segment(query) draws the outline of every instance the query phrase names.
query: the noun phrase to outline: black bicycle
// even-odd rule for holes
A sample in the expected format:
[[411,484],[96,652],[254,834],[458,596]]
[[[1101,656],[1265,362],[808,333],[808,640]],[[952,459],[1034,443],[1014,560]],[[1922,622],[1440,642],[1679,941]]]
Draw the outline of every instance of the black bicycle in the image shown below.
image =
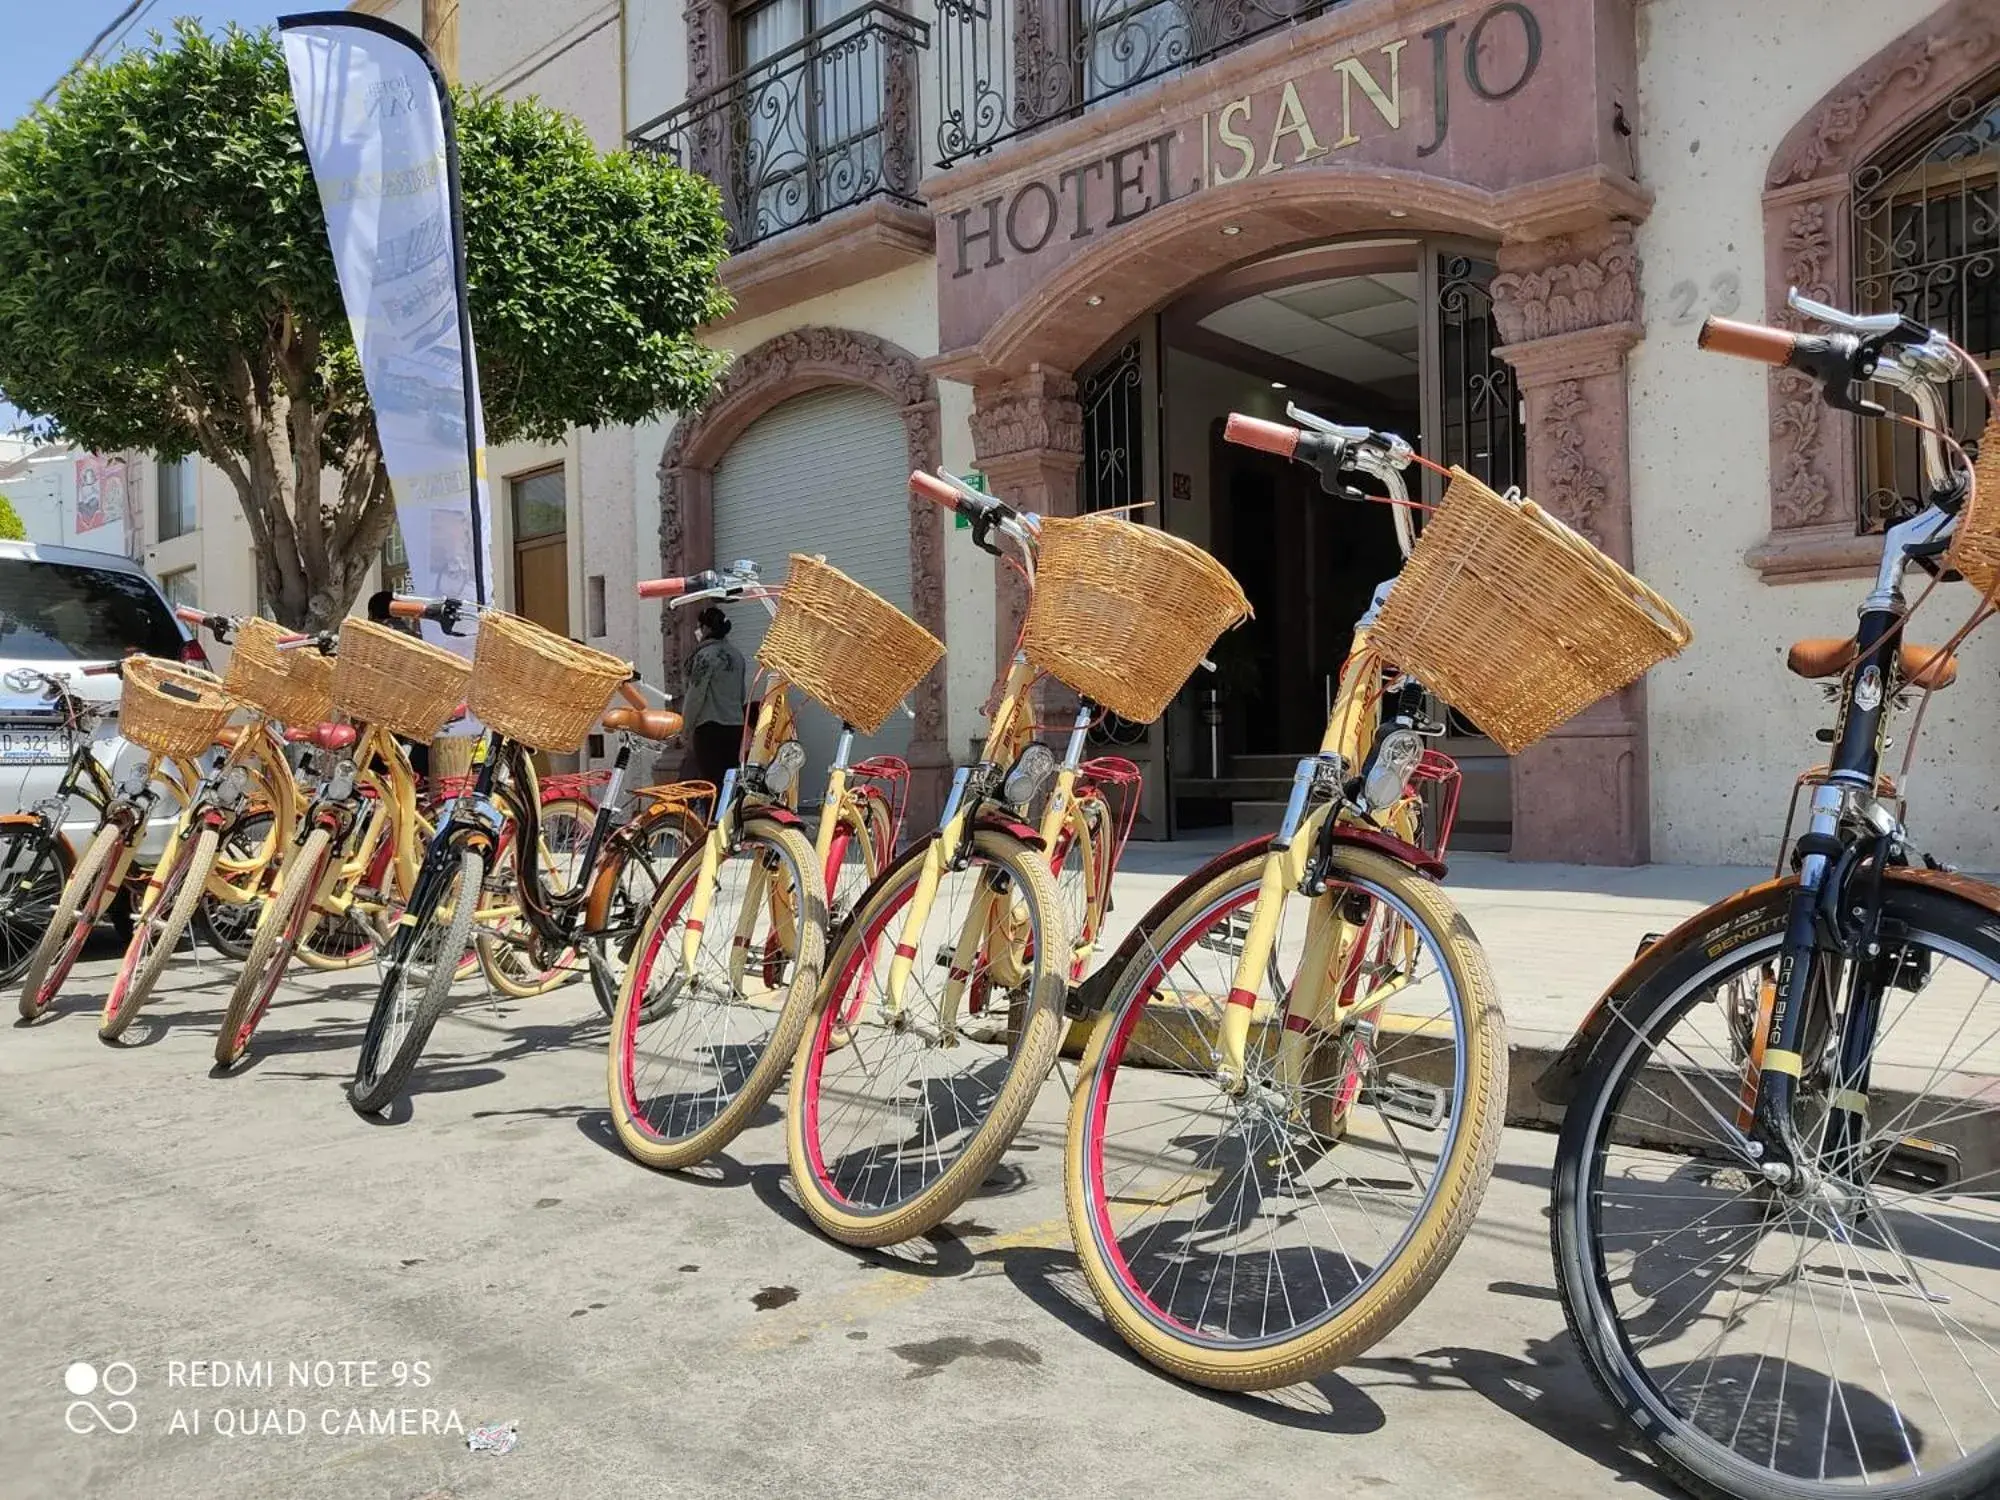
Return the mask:
[[[377,1113],[402,1093],[438,1020],[449,1005],[450,991],[472,938],[475,921],[498,943],[524,944],[528,963],[546,969],[562,967],[565,955],[581,952],[601,998],[616,991],[609,956],[626,952],[647,904],[645,874],[656,887],[661,838],[698,832],[684,804],[657,799],[632,817],[619,808],[636,742],[665,740],[681,732],[680,715],[650,704],[635,685],[636,675],[617,690],[624,704],[604,711],[601,724],[620,741],[609,781],[578,851],[572,833],[557,850],[544,837],[541,796],[530,747],[489,727],[474,748],[472,784],[441,811],[403,915],[384,956],[382,979],[348,1095],[358,1113]],[[459,600],[398,598],[389,607],[400,618],[431,620],[451,636],[479,613],[478,606]]]
[[1917,408],[1927,492],[1884,535],[1881,564],[1853,635],[1793,645],[1790,670],[1833,685],[1829,764],[1808,773],[1809,826],[1790,846],[1790,871],[1719,902],[1642,949],[1538,1086],[1567,1109],[1554,1176],[1553,1245],[1561,1297],[1590,1372],[1644,1445],[1692,1492],[1751,1500],[1798,1500],[1866,1491],[1913,1500],[1993,1495],[2000,1480],[2000,893],[1913,853],[1899,792],[1881,766],[1895,711],[1955,680],[1953,654],[1905,640],[1904,574],[1911,565],[1950,580],[1949,547],[1972,481],[1944,444],[1946,387],[1968,371],[1961,350],[1899,315],[1855,317],[1792,294],[1791,309],[1825,334],[1709,321],[1702,347],[1804,373],[1829,407],[1878,419],[1888,414],[1862,394],[1869,382],[1903,393]]

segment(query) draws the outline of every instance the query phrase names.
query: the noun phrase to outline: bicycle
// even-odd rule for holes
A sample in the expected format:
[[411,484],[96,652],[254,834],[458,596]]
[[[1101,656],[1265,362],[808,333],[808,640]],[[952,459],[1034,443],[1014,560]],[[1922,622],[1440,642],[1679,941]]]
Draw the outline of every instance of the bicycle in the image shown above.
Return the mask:
[[[868,889],[834,947],[792,1068],[787,1125],[789,1170],[814,1224],[846,1244],[873,1246],[901,1241],[936,1226],[967,1198],[1006,1150],[1058,1054],[1070,979],[1089,952],[1072,928],[1052,871],[1064,838],[1087,847],[1091,831],[1075,822],[1086,738],[1102,707],[1140,724],[1156,718],[1218,635],[1248,612],[1235,581],[1200,549],[1109,515],[1044,521],[948,477],[913,473],[911,489],[965,517],[980,548],[1016,560],[1030,583],[1030,611],[1022,639],[996,688],[988,732],[978,763],[957,769],[936,829],[903,853]],[[1032,688],[1045,672],[1081,694],[1061,757],[1033,736]],[[1040,799],[1040,826],[1025,820]]]
[[[434,623],[449,636],[468,620],[478,620],[468,706],[486,727],[473,753],[472,786],[443,810],[410,888],[409,902],[384,953],[383,974],[348,1091],[353,1109],[376,1114],[402,1092],[442,1012],[476,922],[524,921],[542,951],[559,954],[573,945],[594,916],[603,922],[619,871],[599,862],[607,846],[620,864],[631,851],[628,841],[606,845],[634,739],[664,740],[680,732],[680,715],[650,705],[636,688],[630,664],[563,639],[521,618],[454,599],[396,597],[389,602],[392,616]],[[531,756],[535,750],[570,753],[599,721],[621,739],[606,797],[595,809],[580,868],[597,878],[552,889],[539,830],[540,801]],[[488,873],[508,845],[510,825],[515,859],[511,903],[481,905]],[[615,694],[625,700],[622,707],[606,707]]]
[[[889,758],[850,763],[856,733],[874,733],[943,654],[943,646],[900,611],[816,558],[795,556],[783,589],[764,587],[755,563],[641,584],[640,594],[679,608],[711,599],[762,602],[773,617],[758,656],[768,676],[753,713],[741,767],[725,778],[707,837],[668,874],[646,916],[613,1018],[606,1076],[612,1119],[622,1144],[636,1159],[661,1170],[691,1166],[726,1146],[776,1090],[797,1046],[819,983],[830,923],[827,889],[847,889],[856,870],[872,877],[888,864],[898,826],[907,765]],[[790,694],[795,687],[829,709],[840,723],[812,843],[796,810],[806,750],[796,737]]]
[[[331,667],[316,653],[280,655],[281,644],[305,642],[265,619],[218,616],[191,605],[174,611],[179,619],[223,644],[236,644],[222,690],[254,714],[249,723],[223,729],[218,739],[225,752],[195,786],[137,905],[123,961],[105,1000],[99,1035],[108,1042],[122,1035],[145,1004],[201,905],[253,907],[265,899],[278,852],[290,845],[302,795],[276,722],[316,723],[329,716]],[[255,811],[260,835],[252,848],[244,849],[243,827]]]
[[[42,1017],[69,976],[89,936],[121,890],[128,889],[138,872],[137,853],[162,794],[185,806],[204,777],[195,760],[209,750],[235,706],[212,675],[197,668],[137,654],[109,667],[84,669],[88,675],[117,672],[123,683],[118,713],[124,738],[147,753],[113,784],[85,741],[76,743],[58,794],[31,813],[35,825],[13,824],[16,834],[40,844],[61,840],[61,824],[70,796],[79,795],[99,810],[98,824],[82,857],[74,862],[23,974],[18,1013],[28,1022]],[[57,699],[73,742],[96,714],[68,695],[64,674],[24,672],[21,677],[41,682]]]
[[[1484,951],[1437,883],[1455,801],[1456,767],[1423,743],[1446,727],[1436,698],[1370,639],[1392,578],[1357,624],[1318,754],[1301,759],[1278,831],[1220,854],[1161,898],[1077,994],[1070,1011],[1092,1025],[1071,1098],[1064,1159],[1067,1216],[1085,1275],[1110,1324],[1145,1359],[1183,1378],[1223,1390],[1259,1390],[1314,1377],[1368,1347],[1402,1319],[1446,1268],[1476,1213],[1501,1139],[1508,1072],[1504,1025]],[[1365,475],[1385,489],[1403,558],[1414,545],[1404,473],[1415,455],[1400,436],[1332,425],[1292,407],[1297,428],[1232,414],[1224,436],[1314,466],[1328,495],[1364,500],[1353,481]]]
[[[461,711],[468,665],[448,651],[371,620],[347,619],[337,634],[323,633],[293,648],[334,653],[331,703],[348,721],[325,720],[293,732],[324,759],[323,775],[285,854],[225,1010],[213,1053],[218,1072],[240,1062],[295,955],[319,968],[348,968],[372,955],[387,938],[418,878],[421,852],[432,831],[403,739],[426,743]],[[312,950],[316,931],[329,928],[333,939],[319,953]]]
[[1987,994],[2000,975],[2000,892],[1916,856],[1882,755],[1897,706],[1950,685],[1958,672],[1954,649],[1980,615],[1939,649],[1909,641],[1903,577],[1913,563],[1937,580],[1976,577],[1986,612],[1999,582],[1990,569],[2000,424],[1989,424],[1977,471],[1946,451],[1946,384],[1977,369],[1947,338],[1895,313],[1857,317],[1793,293],[1788,304],[1808,332],[1708,320],[1701,347],[1805,374],[1827,407],[1880,420],[1886,409],[1862,394],[1869,381],[1915,407],[1926,492],[1892,520],[1852,637],[1797,642],[1787,658],[1793,674],[1829,684],[1835,708],[1828,765],[1808,773],[1809,819],[1778,878],[1727,897],[1647,946],[1599,1001],[1538,1088],[1566,1109],[1553,1177],[1552,1244],[1559,1293],[1587,1370],[1639,1444],[1684,1488],[1703,1496],[1818,1498],[1869,1486],[1909,1500],[1988,1495],[2000,1484],[2000,1357],[1993,1340],[2000,1219],[1993,1211],[1993,1077],[2000,1069]]

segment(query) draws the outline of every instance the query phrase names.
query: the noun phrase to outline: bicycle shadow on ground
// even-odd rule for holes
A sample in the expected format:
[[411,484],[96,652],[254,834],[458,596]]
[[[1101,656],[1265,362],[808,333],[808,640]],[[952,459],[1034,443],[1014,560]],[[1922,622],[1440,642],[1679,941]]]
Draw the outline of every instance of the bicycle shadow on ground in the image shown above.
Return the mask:
[[748,1168],[749,1184],[758,1200],[787,1223],[843,1253],[863,1266],[929,1279],[946,1279],[970,1274],[976,1265],[971,1251],[957,1235],[936,1230],[900,1244],[872,1248],[848,1245],[823,1234],[800,1202],[792,1186],[789,1168],[785,1163],[766,1163]]
[[[652,1168],[632,1156],[620,1141],[608,1110],[601,1107],[558,1106],[507,1111],[484,1112],[481,1117],[500,1115],[574,1119],[579,1134],[594,1145],[647,1175],[703,1187],[741,1188],[751,1183],[752,1170],[725,1152],[719,1152],[692,1166],[672,1171]],[[766,1105],[775,1120],[775,1106]]]

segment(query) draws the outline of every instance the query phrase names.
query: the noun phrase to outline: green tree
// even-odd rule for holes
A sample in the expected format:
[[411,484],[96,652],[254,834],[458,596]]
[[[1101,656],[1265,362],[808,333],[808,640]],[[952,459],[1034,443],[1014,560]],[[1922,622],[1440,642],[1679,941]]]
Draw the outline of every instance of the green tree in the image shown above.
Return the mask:
[[25,526],[9,497],[0,492],[0,539],[13,540],[28,540]]
[[[88,451],[151,450],[168,459],[199,451],[232,480],[253,534],[262,592],[283,624],[319,629],[347,613],[393,524],[393,499],[332,265],[326,229],[296,121],[282,51],[273,32],[208,34],[184,20],[174,36],[69,77],[55,98],[0,137],[0,394]],[[701,403],[723,360],[696,340],[696,331],[729,307],[715,276],[726,246],[717,192],[707,181],[648,155],[597,152],[577,121],[541,106],[461,93],[456,98],[473,321],[489,440],[558,439],[571,427],[626,423]]]

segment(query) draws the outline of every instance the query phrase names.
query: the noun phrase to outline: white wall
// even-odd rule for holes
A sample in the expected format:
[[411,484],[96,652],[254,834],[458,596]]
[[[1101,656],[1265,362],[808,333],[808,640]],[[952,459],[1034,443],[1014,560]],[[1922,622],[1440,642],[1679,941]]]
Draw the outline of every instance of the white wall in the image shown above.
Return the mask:
[[[1766,302],[1761,194],[1772,151],[1797,120],[1846,74],[1933,9],[1927,0],[1831,7],[1820,0],[1648,0],[1640,6],[1640,104],[1635,143],[1643,179],[1657,196],[1653,214],[1638,232],[1647,335],[1631,356],[1631,455],[1637,568],[1689,616],[1697,636],[1688,653],[1649,676],[1654,856],[1665,862],[1759,862],[1773,858],[1794,776],[1825,755],[1812,733],[1831,721],[1818,689],[1784,672],[1784,649],[1796,637],[1850,632],[1866,580],[1767,585],[1742,557],[1769,532],[1766,376],[1754,366],[1700,354],[1693,343],[1702,303],[1680,324],[1668,289],[1690,279],[1706,290],[1719,274],[1740,278],[1742,317],[1762,318]],[[1912,783],[1912,835],[1941,857],[1988,869],[1999,863],[2000,739],[2000,637],[1989,629],[1964,648],[1960,683],[1929,706]],[[1968,588],[1956,586],[1935,592],[1912,633],[1920,641],[1940,641],[1960,624],[1973,604]],[[1907,719],[1899,721],[1888,769],[1900,764]]]

